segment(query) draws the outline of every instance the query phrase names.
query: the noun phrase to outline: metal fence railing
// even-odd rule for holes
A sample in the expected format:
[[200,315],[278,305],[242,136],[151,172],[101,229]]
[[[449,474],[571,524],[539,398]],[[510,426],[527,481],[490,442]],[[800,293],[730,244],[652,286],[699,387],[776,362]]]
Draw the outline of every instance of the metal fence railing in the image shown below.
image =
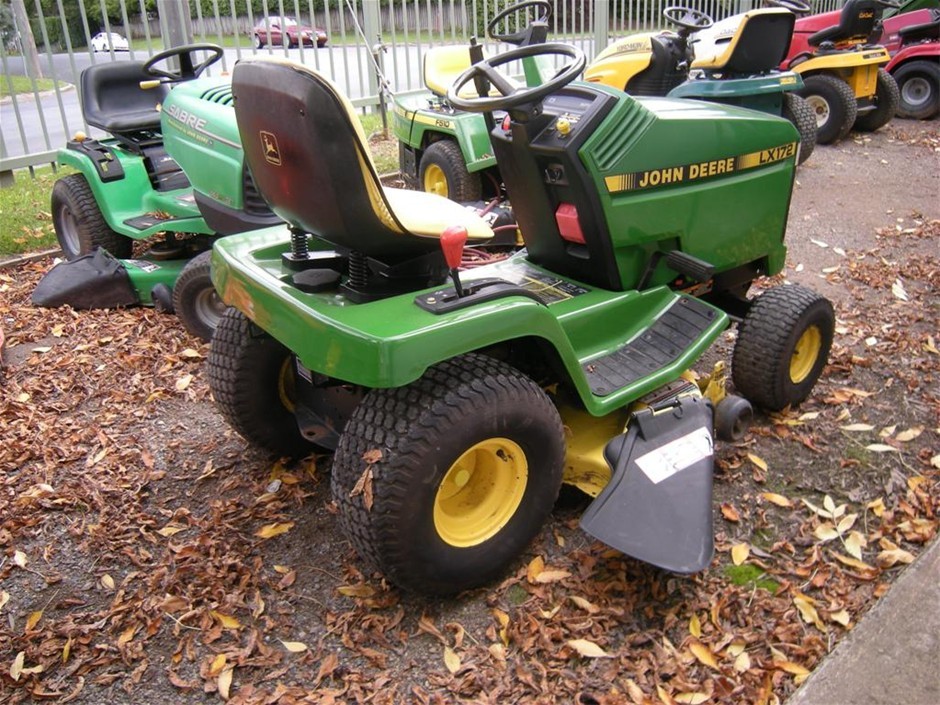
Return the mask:
[[[373,48],[380,39],[386,49],[380,54],[388,86],[394,93],[420,90],[422,56],[434,45],[469,41],[470,36],[481,36],[488,22],[498,12],[514,4],[513,0],[156,0],[156,12],[148,12],[143,0],[11,0],[13,12],[0,12],[0,80],[7,94],[0,102],[0,173],[54,161],[56,151],[77,129],[93,133],[83,121],[78,93],[79,77],[84,67],[104,61],[143,60],[168,47],[195,41],[221,44],[226,51],[222,62],[209,70],[228,72],[240,58],[257,53],[279,53],[328,73],[359,107],[379,104],[379,83],[376,78]],[[578,45],[591,57],[613,37],[665,26],[661,11],[678,0],[552,0],[551,39]],[[258,47],[254,29],[267,18],[290,15],[303,24],[324,29],[329,38],[325,47]],[[685,4],[717,19],[758,6],[760,0],[683,0]],[[105,39],[111,32],[129,40],[129,51],[114,51],[114,43]],[[815,0],[815,11],[835,10],[842,0]],[[97,45],[99,31],[104,33],[105,45]]]

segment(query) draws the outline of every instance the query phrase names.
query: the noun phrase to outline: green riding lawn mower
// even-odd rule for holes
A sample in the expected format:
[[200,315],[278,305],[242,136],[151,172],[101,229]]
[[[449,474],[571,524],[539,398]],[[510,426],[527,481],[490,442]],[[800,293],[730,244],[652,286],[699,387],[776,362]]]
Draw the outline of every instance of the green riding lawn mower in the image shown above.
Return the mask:
[[[446,101],[462,114],[479,114],[492,128],[487,135],[526,248],[501,261],[459,272],[463,247],[493,236],[487,220],[436,194],[382,187],[350,103],[324,75],[282,59],[245,59],[233,69],[233,91],[239,136],[257,188],[284,224],[220,239],[212,251],[212,279],[227,309],[212,340],[207,370],[213,395],[226,420],[249,442],[283,456],[333,451],[331,485],[342,528],[361,557],[400,587],[428,593],[452,593],[487,583],[503,573],[541,528],[564,482],[594,496],[580,522],[588,533],[620,551],[682,574],[708,567],[713,554],[712,507],[713,438],[738,438],[754,405],[778,411],[806,399],[826,364],[834,330],[833,306],[804,286],[781,285],[754,296],[753,281],[784,269],[784,236],[800,136],[792,124],[767,113],[698,101],[633,97],[605,85],[574,81],[585,66],[584,54],[570,45],[546,43],[520,47],[471,65],[447,91]],[[721,364],[697,382],[690,368],[733,322],[738,326],[730,373],[739,397],[724,393]],[[498,69],[520,60],[557,61],[563,66],[538,86],[519,86]]]
[[[668,21],[680,27],[677,32],[653,32],[630,36],[604,49],[585,71],[585,79],[619,88],[633,95],[683,97],[746,107],[785,117],[800,131],[799,164],[808,159],[816,144],[816,116],[796,91],[803,87],[798,74],[777,69],[790,43],[794,22],[792,11],[808,9],[800,0],[771,0],[780,7],[755,10],[714,25],[706,14],[690,9],[672,6],[663,11]],[[465,203],[502,197],[501,179],[489,141],[489,127],[483,115],[459,110],[446,99],[447,89],[459,74],[484,56],[483,48],[472,39],[471,44],[432,48],[425,54],[423,72],[428,93],[397,98],[394,107],[394,132],[399,141],[401,174],[407,185]],[[522,47],[546,43],[553,4],[542,0],[530,0],[509,7],[491,19],[486,31],[488,38]],[[521,62],[526,86],[538,86],[555,73],[554,64],[542,57],[526,56]],[[510,33],[501,28],[506,20],[525,29]],[[495,113],[494,120],[504,119],[503,113]]]
[[222,57],[222,48],[203,44],[178,47],[155,55],[146,62],[124,61],[100,63],[86,69],[81,75],[81,102],[86,124],[111,134],[105,139],[91,139],[80,133],[58,152],[58,162],[78,171],[56,181],[51,201],[55,233],[66,259],[49,271],[34,291],[33,303],[43,306],[71,305],[77,309],[151,304],[177,313],[189,331],[208,341],[224,309],[210,282],[209,259],[212,245],[218,237],[280,222],[259,196],[244,165],[232,104],[229,77],[198,78],[204,71]]

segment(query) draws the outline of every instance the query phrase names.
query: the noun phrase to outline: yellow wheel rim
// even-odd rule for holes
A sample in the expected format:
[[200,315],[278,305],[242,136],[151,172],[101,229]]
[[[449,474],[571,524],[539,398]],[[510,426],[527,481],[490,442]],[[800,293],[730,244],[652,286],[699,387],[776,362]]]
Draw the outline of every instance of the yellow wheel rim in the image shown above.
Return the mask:
[[429,164],[425,170],[423,180],[424,191],[436,194],[444,197],[448,197],[448,188],[446,176],[442,168],[435,164]]
[[433,517],[436,531],[445,542],[456,547],[470,547],[482,543],[496,535],[511,519],[521,504],[525,491],[528,477],[526,456],[521,447],[513,441],[505,438],[491,438],[476,444],[463,453],[450,467],[439,486],[434,502]]
[[811,373],[818,359],[822,344],[822,336],[818,327],[812,326],[805,330],[797,342],[790,361],[790,378],[795,385],[804,381]]
[[280,402],[290,413],[294,413],[295,409],[294,398],[293,400],[295,382],[293,360],[292,356],[287,356],[284,360],[280,368],[277,379],[278,395]]

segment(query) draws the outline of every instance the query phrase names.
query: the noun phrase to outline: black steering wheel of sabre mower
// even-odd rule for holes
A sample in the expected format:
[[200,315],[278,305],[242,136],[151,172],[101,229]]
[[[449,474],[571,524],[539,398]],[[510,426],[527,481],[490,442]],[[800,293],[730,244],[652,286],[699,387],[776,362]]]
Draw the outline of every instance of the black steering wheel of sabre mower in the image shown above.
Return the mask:
[[713,25],[713,21],[711,17],[705,13],[695,9],[679,6],[671,6],[663,9],[663,16],[671,23],[681,28],[693,31],[709,28]]
[[502,20],[511,15],[517,16],[531,8],[541,8],[543,12],[535,21],[546,22],[552,15],[554,6],[547,0],[527,0],[511,6],[494,16],[487,25],[486,33],[491,39],[517,45],[524,39],[525,29],[509,34],[501,34],[496,31],[498,23]]
[[[447,92],[447,99],[453,107],[471,112],[487,112],[509,109],[537,102],[575,79],[583,70],[586,64],[586,57],[580,49],[571,45],[558,43],[546,43],[520,47],[473,64],[459,76]],[[542,55],[561,55],[571,60],[548,81],[538,86],[516,88],[502,73],[495,71],[497,67],[521,59]],[[460,97],[459,92],[467,83],[478,77],[482,77],[496,88],[500,95],[496,96]]]
[[811,13],[811,8],[808,2],[801,0],[763,0],[763,6],[768,7],[777,7],[789,10],[797,15],[805,15]]
[[[171,48],[152,56],[143,66],[143,71],[158,78],[173,82],[187,81],[197,77],[207,68],[221,59],[223,55],[223,49],[215,44],[202,43],[185,45]],[[159,63],[176,56],[179,61],[179,72],[155,67]],[[196,51],[205,51],[209,54],[206,59],[197,64],[193,64],[193,56]]]

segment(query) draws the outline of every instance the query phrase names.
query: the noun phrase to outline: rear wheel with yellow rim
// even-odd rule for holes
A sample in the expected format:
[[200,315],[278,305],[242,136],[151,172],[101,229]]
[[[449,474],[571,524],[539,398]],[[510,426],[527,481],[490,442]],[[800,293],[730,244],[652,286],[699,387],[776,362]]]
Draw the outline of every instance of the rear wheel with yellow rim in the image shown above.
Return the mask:
[[537,534],[551,510],[560,489],[565,447],[562,423],[554,405],[535,382],[508,365],[482,355],[470,354],[439,364],[414,383],[403,388],[371,390],[353,413],[335,454],[332,475],[332,494],[339,508],[341,524],[360,556],[401,587],[424,593],[448,594],[479,586],[499,576]]
[[826,365],[833,338],[835,318],[831,303],[824,297],[805,287],[792,285],[776,287],[765,292],[754,301],[739,328],[732,361],[732,378],[737,391],[760,407],[773,412],[798,404],[809,395]]
[[461,149],[457,143],[449,139],[441,139],[429,145],[422,156],[419,167],[419,184],[422,190],[446,197],[457,202],[471,202],[480,200],[482,196],[482,182],[479,173],[469,173]]
[[256,327],[238,310],[230,308],[222,316],[212,338],[207,367],[210,387],[219,409],[234,429],[248,441],[279,455],[300,456],[319,449],[300,434],[295,415],[295,376],[293,355],[282,344]]

